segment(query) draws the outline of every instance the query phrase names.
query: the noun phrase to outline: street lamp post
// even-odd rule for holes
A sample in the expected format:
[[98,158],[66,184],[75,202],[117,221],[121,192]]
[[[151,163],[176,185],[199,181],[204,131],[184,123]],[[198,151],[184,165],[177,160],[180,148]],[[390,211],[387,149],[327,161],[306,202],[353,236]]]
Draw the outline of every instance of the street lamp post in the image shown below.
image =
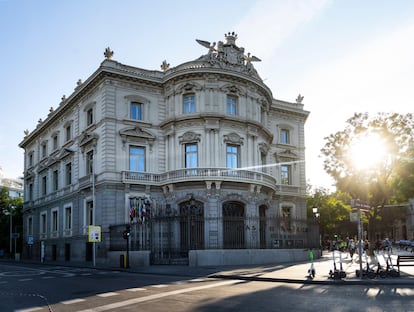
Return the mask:
[[314,220],[317,227],[316,234],[316,242],[318,251],[318,255],[322,255],[322,250],[319,251],[321,243],[320,241],[319,224],[320,212],[319,214],[318,209],[317,207],[313,207],[312,210],[314,216]]
[[358,236],[359,244],[358,242],[359,261],[359,268],[360,266],[359,274],[359,278],[361,279],[363,278],[362,269],[362,238],[363,240],[362,235],[363,232],[361,218],[361,209],[359,200],[357,201],[357,205],[358,211],[357,209],[358,223]]
[[13,252],[12,247],[13,249],[12,244],[13,228],[13,222],[12,213],[12,209],[14,209],[14,206],[12,205],[10,205],[10,214],[9,212],[10,218],[10,244],[9,248],[10,252],[10,257],[12,256]]

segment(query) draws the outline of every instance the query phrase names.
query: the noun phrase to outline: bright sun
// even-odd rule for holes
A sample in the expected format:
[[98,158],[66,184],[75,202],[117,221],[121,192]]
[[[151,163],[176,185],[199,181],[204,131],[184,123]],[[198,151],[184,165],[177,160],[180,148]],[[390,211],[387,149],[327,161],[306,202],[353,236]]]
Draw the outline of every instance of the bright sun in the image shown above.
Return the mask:
[[387,150],[386,146],[383,140],[381,140],[380,136],[376,134],[369,134],[371,135],[361,137],[355,140],[351,146],[350,151],[350,155],[354,166],[359,170],[365,170],[369,169],[373,167],[384,160],[386,156]]

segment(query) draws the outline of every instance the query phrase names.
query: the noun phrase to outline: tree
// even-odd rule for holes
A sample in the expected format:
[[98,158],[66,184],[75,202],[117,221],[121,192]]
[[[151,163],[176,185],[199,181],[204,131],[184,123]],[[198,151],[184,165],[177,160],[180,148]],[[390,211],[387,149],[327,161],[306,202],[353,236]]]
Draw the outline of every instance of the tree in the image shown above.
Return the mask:
[[[408,186],[409,177],[400,180],[404,164],[403,159],[407,157],[407,153],[414,142],[414,122],[412,114],[380,113],[372,119],[366,114],[359,113],[348,119],[345,129],[325,138],[327,144],[320,150],[325,157],[324,164],[324,170],[334,178],[338,190],[348,193],[354,198],[358,198],[367,202],[373,207],[369,215],[370,233],[370,239],[374,238],[376,223],[380,215],[381,208],[390,203],[397,192],[395,188],[397,181],[402,185]],[[356,147],[359,141],[366,151],[356,159],[357,151]]]
[[319,216],[320,233],[323,239],[326,237],[333,238],[334,235],[337,234],[343,237],[348,236],[356,232],[355,226],[349,222],[349,215],[351,211],[349,204],[350,198],[348,194],[341,192],[330,193],[327,189],[321,188],[317,188],[313,190],[308,189],[307,206],[307,213],[308,219],[314,218],[313,212],[312,208],[317,207],[320,218]]
[[[1,188],[0,191],[0,249],[9,250],[10,228],[10,213],[12,214],[13,230],[14,233],[20,233],[20,238],[17,242],[18,246],[17,250],[20,250],[22,235],[22,221],[23,198],[11,198],[9,195],[9,190],[6,188]],[[11,209],[12,206],[15,209]]]
[[393,187],[396,190],[395,195],[395,201],[399,201],[402,202],[407,201],[412,198],[414,198],[414,146],[411,146],[404,154],[401,159],[400,165],[397,169],[397,175],[394,181]]

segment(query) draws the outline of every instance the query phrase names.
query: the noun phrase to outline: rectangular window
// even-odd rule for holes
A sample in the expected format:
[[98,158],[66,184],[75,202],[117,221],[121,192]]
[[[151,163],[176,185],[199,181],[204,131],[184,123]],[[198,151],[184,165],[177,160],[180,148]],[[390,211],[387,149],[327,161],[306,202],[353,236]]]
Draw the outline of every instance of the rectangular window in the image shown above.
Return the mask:
[[287,185],[291,184],[291,166],[289,165],[283,165],[280,167],[281,175],[281,184]]
[[281,129],[280,132],[280,143],[283,144],[290,144],[290,135],[289,130],[285,129]]
[[94,155],[93,150],[92,150],[87,153],[86,166],[86,174],[89,175],[93,174],[94,172]]
[[[197,144],[192,143],[190,144],[185,144],[185,168],[197,168],[198,166],[198,148]],[[187,172],[187,174],[196,174],[196,170]]]
[[145,149],[146,148],[142,147],[131,146],[129,149],[129,169],[130,171],[139,172],[145,172]]
[[28,166],[30,167],[33,166],[33,152],[31,152],[28,157],[29,161],[27,162],[29,162]]
[[87,126],[89,126],[93,124],[94,120],[93,112],[93,108],[89,108],[86,113],[87,121]]
[[58,230],[58,212],[59,211],[55,210],[53,211],[52,212],[52,232],[57,232]]
[[65,166],[65,184],[68,185],[72,184],[72,167],[71,163],[67,163]]
[[47,144],[46,142],[42,144],[41,148],[41,152],[42,158],[46,157],[47,155]]
[[237,97],[229,95],[227,97],[227,114],[233,115],[237,115]]
[[33,235],[33,218],[31,217],[28,218],[27,229],[27,234],[29,235]]
[[42,234],[46,234],[47,232],[47,222],[46,224],[47,220],[47,216],[46,213],[42,213],[40,217],[40,233]]
[[194,94],[190,94],[192,95],[184,95],[183,100],[183,113],[195,113],[195,98]]
[[226,148],[226,164],[227,168],[238,168],[239,166],[239,146],[233,145],[227,145]]
[[65,230],[71,230],[72,226],[72,208],[70,207],[66,207],[65,210]]
[[130,118],[134,120],[142,120],[142,103],[133,102],[132,101],[131,106]]
[[58,136],[57,134],[53,136],[53,150],[59,149],[58,148]]
[[59,177],[58,170],[54,170],[53,173],[53,191],[57,191],[58,189],[58,183]]
[[72,135],[71,130],[72,132],[71,127],[71,125],[69,125],[67,126],[65,132],[66,130],[66,141],[70,141],[72,139]]
[[46,195],[47,193],[47,176],[43,176],[42,179],[42,195]]
[[88,201],[86,204],[86,225],[93,225],[94,221],[93,201]]
[[29,195],[29,200],[32,201],[33,199],[33,183],[30,183],[29,186],[29,192],[28,197]]

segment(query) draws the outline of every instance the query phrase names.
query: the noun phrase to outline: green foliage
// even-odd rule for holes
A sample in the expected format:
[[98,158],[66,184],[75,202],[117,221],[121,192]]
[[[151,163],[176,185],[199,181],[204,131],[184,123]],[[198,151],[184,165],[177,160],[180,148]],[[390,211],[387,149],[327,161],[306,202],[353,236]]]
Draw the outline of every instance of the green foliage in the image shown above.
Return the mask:
[[[9,192],[7,188],[2,188],[0,191],[0,249],[9,251],[10,225],[10,213],[12,214],[13,224],[13,232],[17,232],[22,234],[22,225],[23,221],[22,216],[23,202],[23,198],[12,198],[9,196]],[[14,206],[14,209],[10,208]]]
[[349,217],[351,210],[349,204],[351,197],[346,193],[339,191],[331,194],[327,189],[321,188],[313,190],[308,190],[307,205],[307,211],[308,219],[314,218],[313,209],[314,207],[318,207],[320,229],[322,236],[332,236],[335,234],[339,234],[343,236],[349,235],[349,232],[353,232],[353,226],[349,221]]
[[400,165],[397,169],[397,173],[392,185],[395,190],[394,197],[394,202],[402,202],[407,201],[411,198],[414,198],[414,146],[411,146],[401,157],[400,161]]
[[[409,198],[414,196],[414,166],[413,162],[414,124],[413,115],[410,114],[380,113],[371,119],[367,114],[356,114],[348,120],[345,129],[325,138],[326,143],[321,152],[325,156],[324,165],[326,172],[334,178],[338,190],[348,194],[353,198],[362,200],[368,203],[374,208],[369,215],[370,221],[374,221],[370,227],[371,234],[375,233],[375,226],[381,215],[381,208],[388,204],[401,200],[405,201]],[[353,143],[361,137],[374,134],[380,138],[378,143],[386,147],[387,153],[378,163],[372,164],[367,168],[360,169],[351,158]]]

